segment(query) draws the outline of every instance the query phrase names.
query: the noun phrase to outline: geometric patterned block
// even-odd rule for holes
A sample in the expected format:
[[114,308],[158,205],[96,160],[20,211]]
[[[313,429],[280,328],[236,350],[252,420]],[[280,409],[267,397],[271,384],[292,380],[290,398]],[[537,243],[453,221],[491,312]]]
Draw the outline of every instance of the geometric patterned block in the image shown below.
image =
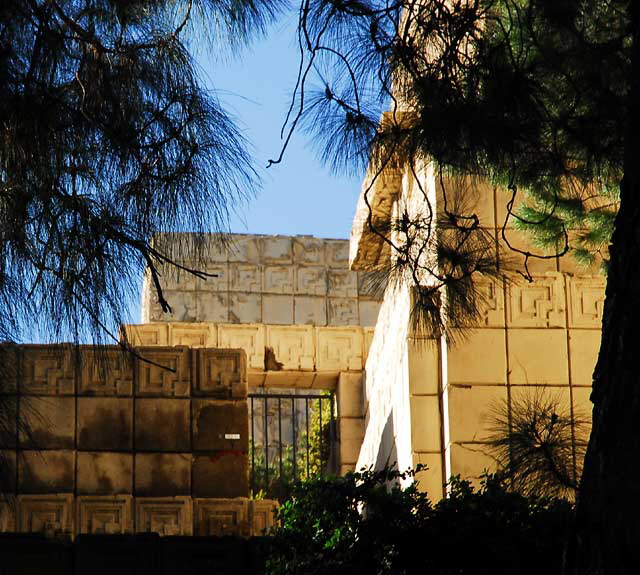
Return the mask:
[[191,535],[193,531],[192,526],[192,506],[191,497],[179,497],[151,498],[135,498],[135,532],[154,532],[164,536]]
[[78,389],[78,394],[97,395],[131,395],[133,388],[133,357],[126,351],[113,347],[108,348],[104,347],[100,349],[84,348],[81,355],[82,369]]
[[347,270],[337,270],[333,269],[328,271],[328,292],[330,296],[354,298],[358,296],[358,282],[357,273]]
[[263,273],[263,293],[272,293],[291,294],[294,290],[294,268],[290,266],[265,266]]
[[535,277],[533,282],[529,283],[520,281],[508,286],[509,300],[508,313],[509,327],[565,327],[565,287],[562,274],[548,272],[546,276]]
[[302,237],[298,236],[293,238],[293,249],[295,262],[307,265],[323,266],[325,262],[325,251],[324,240],[312,237]]
[[136,393],[140,395],[149,395],[183,397],[189,396],[191,379],[191,357],[189,348],[181,348],[142,347],[135,350],[144,359],[136,358]]
[[171,323],[169,326],[169,345],[174,346],[201,347],[215,347],[217,337],[217,333],[214,325],[206,323]]
[[80,534],[118,534],[131,533],[133,529],[132,500],[131,495],[117,495],[115,496],[90,496],[78,497],[76,501],[77,512],[76,525],[76,532]]
[[362,330],[353,328],[345,329],[326,327],[317,329],[317,354],[316,367],[317,371],[338,371],[359,370],[363,369],[363,355]]
[[328,300],[328,324],[335,326],[345,326],[350,325],[355,326],[359,325],[359,315],[358,302],[357,298],[344,298],[330,297]]
[[194,534],[202,536],[215,536],[232,535],[251,536],[251,525],[249,521],[249,501],[245,499],[237,499],[195,499],[194,504]]
[[322,267],[298,267],[296,275],[296,294],[315,295],[326,295],[327,291],[327,275],[326,268]]
[[262,267],[254,264],[238,263],[230,264],[230,274],[229,291],[236,291],[258,293],[262,291]]
[[193,389],[193,395],[208,396],[225,399],[231,398],[238,399],[246,398],[248,391],[246,369],[246,355],[244,350],[214,349],[200,349],[193,350],[197,357],[196,364],[198,370]]
[[570,327],[583,328],[593,328],[600,329],[602,325],[602,318],[604,302],[606,282],[606,278],[602,276],[589,276],[585,277],[568,277],[569,289],[569,312]]
[[314,364],[315,349],[314,340],[314,331],[312,326],[266,326],[266,346],[271,347],[274,351],[277,361],[282,362],[284,370],[314,370]]
[[347,240],[325,240],[325,256],[328,267],[348,269],[349,265],[349,256],[350,242]]
[[291,237],[283,236],[274,236],[270,237],[264,237],[262,241],[262,258],[265,263],[288,264],[292,263],[293,249]]
[[74,523],[73,495],[18,495],[18,511],[17,516],[18,520],[17,531],[25,533],[68,534],[73,533]]
[[70,346],[34,345],[23,345],[22,377],[20,384],[22,393],[32,394],[55,395],[73,395],[75,388],[74,381],[75,377],[74,360]]
[[479,304],[480,317],[477,325],[484,327],[503,327],[505,322],[504,313],[504,294],[502,281],[488,278],[481,276],[473,282],[479,294]]
[[126,324],[121,327],[121,332],[125,333],[129,344],[133,346],[164,346],[168,345],[168,325],[165,323],[147,323],[145,324]]
[[224,324],[218,326],[219,347],[225,349],[244,349],[247,355],[248,364],[250,368],[262,371],[264,366],[265,330],[265,325],[248,325]]
[[0,501],[0,533],[16,532],[16,511],[17,503],[15,497],[6,497]]
[[257,536],[266,535],[276,523],[274,514],[278,508],[278,502],[273,500],[252,500],[250,503],[250,514],[252,530],[252,535]]

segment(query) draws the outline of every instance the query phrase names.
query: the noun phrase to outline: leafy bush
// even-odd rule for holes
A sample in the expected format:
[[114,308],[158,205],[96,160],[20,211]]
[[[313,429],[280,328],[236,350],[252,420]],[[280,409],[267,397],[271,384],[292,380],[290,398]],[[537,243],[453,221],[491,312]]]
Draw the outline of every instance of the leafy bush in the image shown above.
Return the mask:
[[561,500],[546,498],[528,498],[506,490],[497,476],[487,476],[477,491],[469,482],[454,478],[450,484],[450,497],[433,505],[412,481],[406,489],[399,486],[412,478],[418,470],[400,473],[393,468],[376,472],[368,470],[333,479],[319,478],[297,484],[292,497],[281,506],[279,512],[280,527],[275,530],[273,550],[267,565],[267,572],[274,575],[333,575],[361,573],[372,575],[416,573],[437,574],[552,574],[561,572],[564,539],[573,515],[571,503]]

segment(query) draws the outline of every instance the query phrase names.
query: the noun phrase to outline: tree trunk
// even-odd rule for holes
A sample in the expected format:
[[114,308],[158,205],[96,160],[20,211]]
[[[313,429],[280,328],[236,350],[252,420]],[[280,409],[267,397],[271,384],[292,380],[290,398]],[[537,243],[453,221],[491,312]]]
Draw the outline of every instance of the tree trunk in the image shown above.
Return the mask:
[[624,175],[621,185],[620,205],[610,246],[610,268],[607,281],[602,330],[602,340],[597,364],[594,372],[591,399],[593,403],[593,426],[586,456],[578,502],[575,535],[568,556],[568,572],[574,575],[620,575],[640,573],[640,181],[640,8],[638,0],[628,2],[633,28],[632,71],[627,130],[625,137]]

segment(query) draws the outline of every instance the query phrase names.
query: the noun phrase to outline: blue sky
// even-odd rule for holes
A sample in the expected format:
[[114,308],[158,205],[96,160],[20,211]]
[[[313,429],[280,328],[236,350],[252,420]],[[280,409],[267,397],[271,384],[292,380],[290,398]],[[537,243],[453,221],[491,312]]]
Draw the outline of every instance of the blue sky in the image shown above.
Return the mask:
[[264,185],[258,196],[241,206],[231,219],[231,231],[236,233],[297,235],[304,234],[332,238],[348,238],[362,177],[338,177],[321,166],[306,134],[302,133],[295,134],[282,163],[265,170],[268,159],[277,157],[281,148],[280,131],[290,100],[298,69],[298,52],[295,33],[296,14],[290,14],[272,26],[266,38],[256,41],[234,58],[216,59],[204,47],[199,57],[207,85],[216,90],[225,108],[230,112],[247,139],[251,142],[253,155]]

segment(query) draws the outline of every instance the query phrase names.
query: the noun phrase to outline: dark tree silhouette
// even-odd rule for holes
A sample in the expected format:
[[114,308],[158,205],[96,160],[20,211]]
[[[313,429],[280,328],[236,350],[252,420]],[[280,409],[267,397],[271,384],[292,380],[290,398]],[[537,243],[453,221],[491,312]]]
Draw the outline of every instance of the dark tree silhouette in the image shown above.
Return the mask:
[[[290,132],[300,124],[318,135],[321,156],[337,169],[368,163],[372,182],[389,167],[417,175],[419,167],[433,162],[437,176],[469,174],[490,180],[509,190],[508,214],[525,226],[536,226],[543,243],[556,249],[554,254],[537,254],[521,249],[525,277],[530,278],[527,264],[532,257],[559,257],[571,249],[567,225],[583,224],[591,230],[576,244],[578,255],[587,261],[613,227],[608,256],[608,273],[601,348],[593,382],[593,425],[578,499],[577,529],[568,567],[569,572],[594,574],[635,573],[640,569],[640,485],[640,386],[636,340],[640,317],[640,141],[640,5],[629,0],[349,0],[304,0],[300,12],[299,36],[302,58],[300,78],[287,125]],[[425,214],[404,214],[384,228],[371,212],[368,224],[393,253],[394,269],[380,271],[417,286],[416,309],[420,324],[437,334],[476,306],[472,278],[491,267],[482,246],[480,225],[473,212],[456,210],[448,200],[446,186],[440,217],[424,188]],[[593,194],[608,196],[601,221],[587,222],[585,218]],[[436,222],[441,216],[458,239],[442,253]],[[522,212],[513,213],[513,207],[522,193],[530,194],[534,203]],[[463,306],[440,305],[456,289]],[[391,107],[381,123],[379,110]],[[319,91],[310,90],[314,80],[321,82]]]
[[188,0],[184,2],[137,0],[6,0],[0,3],[0,128],[0,338],[13,341],[39,327],[50,336],[101,341],[115,336],[126,304],[144,267],[150,272],[163,308],[168,311],[158,270],[172,259],[150,240],[157,231],[217,231],[224,229],[229,203],[252,191],[257,181],[240,134],[213,95],[203,88],[189,47],[196,41],[207,40],[220,50],[239,45],[262,30],[278,9],[278,0]]

